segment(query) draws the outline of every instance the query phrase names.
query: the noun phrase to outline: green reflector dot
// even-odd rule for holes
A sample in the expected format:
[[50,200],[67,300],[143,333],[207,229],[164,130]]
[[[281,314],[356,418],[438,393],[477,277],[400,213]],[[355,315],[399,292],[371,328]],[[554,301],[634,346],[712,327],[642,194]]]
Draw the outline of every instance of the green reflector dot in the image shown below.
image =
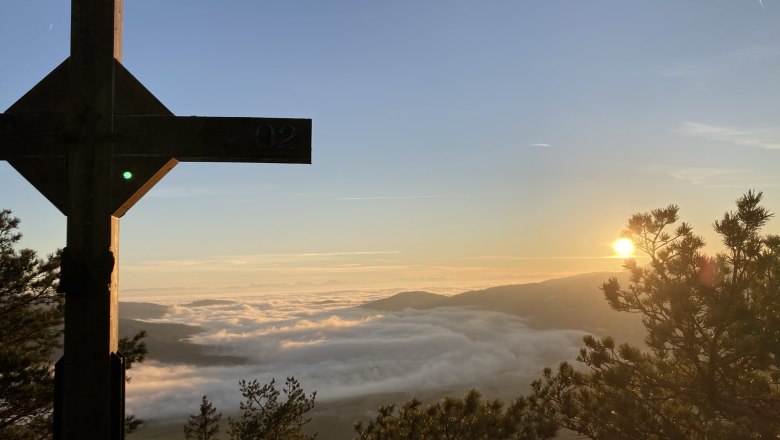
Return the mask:
[[125,180],[129,180],[132,179],[133,175],[132,172],[128,171],[125,171],[122,175]]

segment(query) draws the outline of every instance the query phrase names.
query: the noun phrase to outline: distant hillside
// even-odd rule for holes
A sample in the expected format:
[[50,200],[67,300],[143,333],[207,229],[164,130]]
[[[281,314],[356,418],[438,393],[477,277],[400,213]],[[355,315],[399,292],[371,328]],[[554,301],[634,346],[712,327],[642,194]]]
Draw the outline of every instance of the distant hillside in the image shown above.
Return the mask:
[[182,305],[185,307],[204,307],[216,305],[225,305],[238,304],[234,301],[226,300],[216,300],[208,299],[206,300],[198,300]]
[[246,359],[238,356],[220,355],[218,347],[195,344],[187,341],[194,335],[205,331],[202,327],[176,323],[152,323],[131,319],[119,318],[119,331],[121,337],[131,337],[141,330],[145,330],[147,334],[145,341],[149,352],[147,358],[165,363],[180,364],[187,364],[203,366],[218,365],[233,365],[245,363]]
[[410,308],[419,309],[435,307],[444,304],[449,298],[446,296],[423,291],[409,291],[396,294],[390,297],[366,303],[362,307],[376,310],[387,311],[397,311]]
[[[206,330],[202,327],[176,323],[147,322],[146,320],[163,318],[169,311],[169,306],[143,302],[119,302],[119,331],[121,337],[131,337],[141,330],[147,331],[147,336],[144,340],[149,352],[146,358],[164,363],[179,364],[187,364],[203,366],[216,365],[232,365],[246,363],[246,358],[238,356],[222,355],[219,347],[194,344],[187,340],[193,336]],[[217,300],[192,301],[188,306],[195,307],[219,304],[232,303],[231,301]]]
[[540,329],[566,328],[583,330],[598,336],[612,335],[620,342],[627,341],[638,343],[642,341],[644,332],[639,315],[611,310],[598,287],[612,276],[616,277],[623,283],[627,283],[627,276],[622,273],[593,273],[535,283],[502,286],[466,292],[449,297],[428,292],[405,292],[380,300],[367,303],[362,307],[383,311],[397,311],[405,308],[426,309],[437,307],[473,306],[493,311],[507,313],[527,318],[530,327]]
[[131,319],[153,319],[162,318],[168,311],[169,307],[167,306],[152,303],[140,302],[124,302],[120,301],[118,306],[119,308],[119,314],[122,318]]

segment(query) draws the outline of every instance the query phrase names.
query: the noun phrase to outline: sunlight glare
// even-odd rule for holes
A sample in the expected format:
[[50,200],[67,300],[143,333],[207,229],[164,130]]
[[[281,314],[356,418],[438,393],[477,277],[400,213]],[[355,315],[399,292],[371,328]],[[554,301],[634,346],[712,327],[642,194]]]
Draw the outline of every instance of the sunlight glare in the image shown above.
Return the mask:
[[622,238],[615,241],[612,246],[617,255],[623,258],[628,258],[632,255],[635,248],[632,241],[627,238]]

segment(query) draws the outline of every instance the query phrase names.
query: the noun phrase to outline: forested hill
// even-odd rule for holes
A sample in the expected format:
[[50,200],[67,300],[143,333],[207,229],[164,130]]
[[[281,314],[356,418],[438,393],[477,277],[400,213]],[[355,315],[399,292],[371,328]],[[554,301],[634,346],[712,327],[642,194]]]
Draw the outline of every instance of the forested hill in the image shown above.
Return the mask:
[[612,273],[600,272],[556,279],[535,283],[500,286],[481,290],[469,291],[451,296],[446,296],[424,291],[403,292],[390,297],[364,304],[362,307],[380,311],[397,311],[405,309],[428,309],[436,307],[454,307],[469,306],[526,317],[529,327],[540,329],[559,329],[563,328],[580,329],[599,336],[610,335],[614,336],[618,342],[629,341],[639,343],[645,333],[638,315],[613,311],[608,305],[599,286],[611,277],[617,277],[622,284],[627,284],[627,275],[623,273]]

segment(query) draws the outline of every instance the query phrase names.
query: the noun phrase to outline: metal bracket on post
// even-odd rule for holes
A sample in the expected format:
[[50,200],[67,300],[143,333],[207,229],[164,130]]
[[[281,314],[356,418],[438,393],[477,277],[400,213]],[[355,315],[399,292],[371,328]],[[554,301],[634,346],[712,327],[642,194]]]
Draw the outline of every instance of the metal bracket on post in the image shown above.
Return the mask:
[[126,366],[124,357],[120,352],[111,353],[111,417],[112,421],[111,426],[111,440],[124,440],[125,403]]
[[58,292],[63,293],[81,293],[92,290],[105,288],[111,281],[111,276],[116,263],[116,259],[113,253],[110,249],[106,249],[102,254],[87,263],[81,260],[76,259],[71,251],[65,246],[61,256],[61,263],[60,280]]

